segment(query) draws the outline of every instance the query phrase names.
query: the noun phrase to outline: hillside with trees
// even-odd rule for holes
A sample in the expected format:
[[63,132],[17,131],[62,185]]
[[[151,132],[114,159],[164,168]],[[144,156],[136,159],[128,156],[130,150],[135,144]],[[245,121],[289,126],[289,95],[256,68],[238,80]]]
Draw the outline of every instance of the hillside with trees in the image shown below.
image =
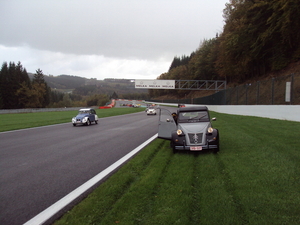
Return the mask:
[[102,81],[95,79],[90,79],[74,76],[67,75],[53,76],[44,75],[41,69],[38,69],[35,74],[29,73],[26,70],[19,61],[16,65],[13,61],[9,63],[5,62],[2,65],[0,72],[0,109],[40,108],[51,107],[74,107],[97,106],[102,106],[109,102],[111,98],[115,98],[146,99],[148,98],[147,90],[135,89],[134,83],[127,79],[109,79]]
[[[190,54],[190,56],[174,57],[168,72],[161,74],[157,79],[190,80],[226,80],[229,85],[244,83],[250,80],[259,80],[265,78],[269,74],[287,68],[287,66],[300,60],[300,0],[230,0],[223,11],[223,15],[225,24],[221,34],[216,34],[215,38],[203,40],[198,49]],[[187,94],[187,91],[164,90],[149,90],[151,98],[163,95],[170,95],[183,96]]]

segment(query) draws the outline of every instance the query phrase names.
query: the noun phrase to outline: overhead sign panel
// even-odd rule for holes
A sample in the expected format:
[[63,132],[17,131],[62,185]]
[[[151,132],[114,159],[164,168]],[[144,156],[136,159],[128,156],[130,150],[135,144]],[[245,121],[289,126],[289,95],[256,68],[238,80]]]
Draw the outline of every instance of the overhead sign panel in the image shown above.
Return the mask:
[[136,79],[135,82],[135,88],[152,89],[175,89],[175,80],[152,80]]

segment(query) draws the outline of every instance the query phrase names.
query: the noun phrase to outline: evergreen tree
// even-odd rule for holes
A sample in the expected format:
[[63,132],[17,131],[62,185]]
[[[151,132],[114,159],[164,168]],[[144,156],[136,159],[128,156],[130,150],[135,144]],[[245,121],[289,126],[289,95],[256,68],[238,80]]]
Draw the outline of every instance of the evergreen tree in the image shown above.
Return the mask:
[[170,66],[169,71],[171,71],[171,70],[176,68],[177,67],[184,65],[187,65],[189,63],[190,57],[188,56],[183,55],[181,58],[176,56],[174,58]]
[[7,62],[4,62],[2,65],[0,73],[0,99],[1,97],[0,107],[1,109],[5,109],[7,104],[7,102],[9,99],[7,98],[9,94],[8,91],[9,89],[8,84],[7,86],[9,76],[8,71],[8,67]]
[[22,65],[21,62],[18,62],[17,66],[16,64],[16,81],[17,79],[19,84],[20,84],[24,82],[25,82],[25,83],[29,88],[31,84],[31,83],[30,79],[26,70]]
[[18,103],[21,109],[22,108],[34,108],[36,107],[36,103],[35,101],[33,92],[31,88],[30,89],[26,83],[27,82],[22,82],[21,87],[17,90],[16,95],[18,98]]
[[16,66],[14,62],[10,62],[8,67],[7,61],[6,63],[5,61],[2,65],[0,73],[0,87],[1,105],[0,103],[1,108],[10,109],[18,108],[22,108],[23,104],[20,103],[17,93],[20,88],[24,88],[24,85],[28,87],[30,87],[30,80],[28,75],[26,69],[25,70],[19,61],[17,65]]
[[118,96],[115,91],[111,96],[111,99],[118,99]]
[[43,73],[41,69],[37,69],[33,79],[32,82],[32,84],[34,95],[37,100],[37,106],[35,107],[46,107],[50,102],[50,97],[51,89],[50,89],[45,81]]

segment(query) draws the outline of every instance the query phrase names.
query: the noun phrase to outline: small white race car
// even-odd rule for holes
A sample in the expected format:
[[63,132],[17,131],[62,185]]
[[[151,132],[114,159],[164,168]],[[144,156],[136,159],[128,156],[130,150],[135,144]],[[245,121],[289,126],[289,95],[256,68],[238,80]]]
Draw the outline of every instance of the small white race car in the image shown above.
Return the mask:
[[153,107],[149,107],[146,111],[147,115],[156,115],[156,109]]

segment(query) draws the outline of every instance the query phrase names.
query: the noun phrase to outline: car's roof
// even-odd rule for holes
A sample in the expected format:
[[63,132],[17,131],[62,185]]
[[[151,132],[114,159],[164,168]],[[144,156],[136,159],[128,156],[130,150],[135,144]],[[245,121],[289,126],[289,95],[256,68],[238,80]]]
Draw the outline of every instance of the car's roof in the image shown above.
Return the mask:
[[83,109],[78,110],[80,111],[87,111],[92,109],[90,108],[85,108]]
[[205,106],[193,106],[189,107],[186,107],[178,108],[178,114],[179,112],[183,112],[198,111],[208,111],[208,108]]

